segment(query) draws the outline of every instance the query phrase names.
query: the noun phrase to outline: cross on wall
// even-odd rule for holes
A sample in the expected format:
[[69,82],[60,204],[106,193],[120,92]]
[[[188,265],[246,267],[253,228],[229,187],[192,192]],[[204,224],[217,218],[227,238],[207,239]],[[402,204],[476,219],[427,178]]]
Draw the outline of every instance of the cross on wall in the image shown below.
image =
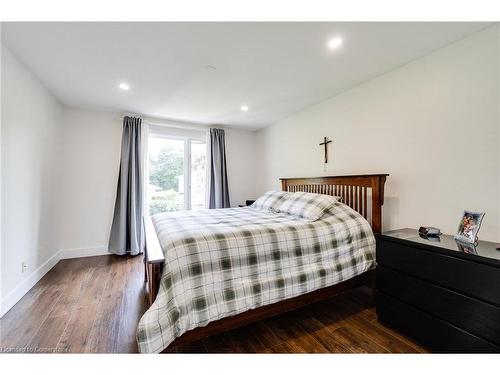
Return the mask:
[[324,146],[324,162],[325,164],[328,163],[328,144],[333,142],[331,141],[333,140],[328,140],[327,137],[324,137],[324,141],[318,145],[323,146]]

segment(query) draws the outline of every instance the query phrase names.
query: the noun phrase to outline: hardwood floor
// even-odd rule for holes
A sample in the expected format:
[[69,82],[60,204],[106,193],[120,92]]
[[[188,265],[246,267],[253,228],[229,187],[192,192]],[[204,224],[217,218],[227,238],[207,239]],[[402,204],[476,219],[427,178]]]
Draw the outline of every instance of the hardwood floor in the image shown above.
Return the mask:
[[[99,256],[61,261],[0,320],[0,352],[117,353],[137,353],[135,334],[137,323],[146,308],[146,297],[142,257]],[[416,353],[425,352],[425,349],[377,322],[371,294],[367,288],[359,288],[329,300],[222,334],[204,339],[195,343],[172,349],[173,353]]]

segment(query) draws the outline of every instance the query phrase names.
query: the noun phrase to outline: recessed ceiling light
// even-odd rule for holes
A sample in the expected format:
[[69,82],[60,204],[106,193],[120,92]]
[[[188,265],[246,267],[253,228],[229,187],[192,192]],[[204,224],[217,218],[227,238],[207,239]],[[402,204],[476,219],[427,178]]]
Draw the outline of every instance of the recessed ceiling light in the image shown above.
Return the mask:
[[215,66],[211,65],[207,65],[206,64],[205,69],[211,71],[215,71],[217,68]]
[[118,85],[118,86],[121,90],[126,91],[127,91],[131,88],[130,87],[127,83],[123,83],[123,82]]
[[336,37],[331,39],[330,39],[328,43],[328,48],[331,49],[336,49],[341,46],[343,41],[342,40],[341,38]]
[[244,105],[240,107],[241,111],[244,111],[245,112],[249,110],[249,107],[246,105]]

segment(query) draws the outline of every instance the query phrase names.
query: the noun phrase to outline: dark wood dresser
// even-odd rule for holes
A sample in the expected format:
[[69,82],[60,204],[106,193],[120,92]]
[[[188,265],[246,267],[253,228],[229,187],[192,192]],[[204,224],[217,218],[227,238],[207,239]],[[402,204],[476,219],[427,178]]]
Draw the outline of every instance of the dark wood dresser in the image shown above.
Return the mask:
[[444,353],[479,353],[500,352],[500,251],[495,249],[498,244],[480,241],[477,246],[464,246],[457,242],[452,236],[442,235],[438,241],[422,238],[416,229],[404,229],[377,234],[377,284],[376,305],[378,317],[381,322],[416,340],[433,352]]

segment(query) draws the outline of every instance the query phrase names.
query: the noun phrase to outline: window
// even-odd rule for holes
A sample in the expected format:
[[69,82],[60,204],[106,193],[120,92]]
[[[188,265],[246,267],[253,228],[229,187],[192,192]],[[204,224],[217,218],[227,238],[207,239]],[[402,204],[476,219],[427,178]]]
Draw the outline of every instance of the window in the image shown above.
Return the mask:
[[149,177],[148,194],[150,215],[162,212],[166,212],[201,209],[205,207],[206,173],[206,142],[200,138],[183,137],[156,132],[150,136],[148,148],[149,166]]

